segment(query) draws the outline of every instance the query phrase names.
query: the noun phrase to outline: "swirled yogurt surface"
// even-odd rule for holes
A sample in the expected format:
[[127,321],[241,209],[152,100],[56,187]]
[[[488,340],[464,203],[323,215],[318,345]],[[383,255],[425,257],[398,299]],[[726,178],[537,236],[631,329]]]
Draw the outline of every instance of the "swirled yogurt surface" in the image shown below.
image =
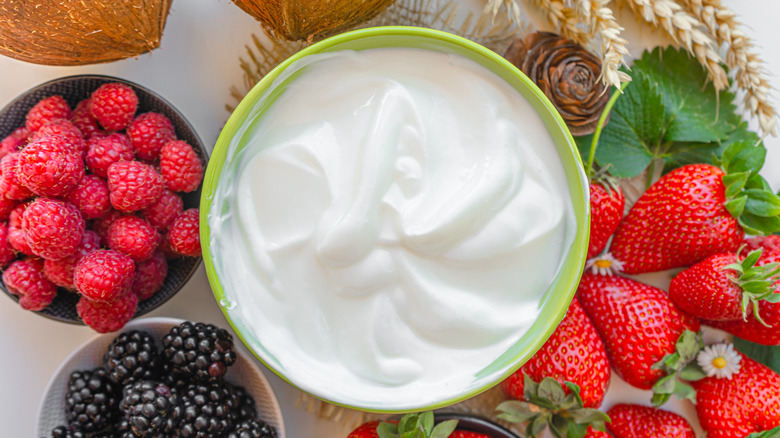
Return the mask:
[[[563,168],[550,136],[529,103],[501,78],[473,61],[460,56],[419,49],[387,48],[308,55],[293,65],[279,83],[294,74],[261,118],[259,107],[231,143],[208,218],[214,266],[227,298],[221,303],[249,332],[243,334],[259,345],[257,353],[298,387],[346,405],[364,400],[392,405],[416,404],[432,389],[459,391],[525,333],[537,316],[540,301],[554,278],[574,238],[575,225]],[[347,386],[350,398],[339,398]]]

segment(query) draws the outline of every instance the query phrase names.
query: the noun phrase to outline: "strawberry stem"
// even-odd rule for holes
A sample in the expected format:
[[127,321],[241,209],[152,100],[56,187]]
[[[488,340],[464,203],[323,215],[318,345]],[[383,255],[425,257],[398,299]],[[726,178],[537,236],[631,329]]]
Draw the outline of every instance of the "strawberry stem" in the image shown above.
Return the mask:
[[606,120],[611,110],[618,98],[623,92],[630,82],[622,82],[618,90],[621,92],[613,92],[603,110],[597,123],[597,127],[593,135],[591,146],[586,167],[586,175],[589,181],[593,175],[593,166],[595,158],[595,153],[600,136],[604,126],[606,125]]

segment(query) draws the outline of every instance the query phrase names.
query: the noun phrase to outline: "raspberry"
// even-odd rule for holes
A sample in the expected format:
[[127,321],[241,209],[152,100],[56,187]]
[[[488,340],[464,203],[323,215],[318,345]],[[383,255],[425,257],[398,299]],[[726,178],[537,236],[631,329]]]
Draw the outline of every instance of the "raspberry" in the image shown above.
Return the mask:
[[164,254],[160,250],[156,250],[149,260],[137,264],[134,281],[132,287],[133,292],[138,296],[141,301],[148,299],[161,289],[168,271],[168,265]]
[[11,246],[8,241],[8,227],[6,222],[0,222],[0,269],[3,269],[11,263],[16,257],[15,251]]
[[175,132],[173,125],[168,118],[159,113],[149,112],[140,115],[133,120],[128,127],[126,132],[135,151],[135,155],[140,159],[148,161],[153,161],[157,159],[163,146],[168,142],[176,139]]
[[138,104],[138,97],[132,88],[126,84],[118,83],[108,83],[102,85],[92,93],[89,106],[90,113],[99,123],[105,129],[111,131],[117,131],[126,127],[132,119],[136,111]]
[[135,270],[134,263],[129,257],[114,250],[96,250],[84,256],[76,265],[73,276],[74,284],[79,292],[87,298],[96,301],[113,301],[127,293],[132,285]]
[[86,152],[86,144],[80,130],[72,123],[66,119],[55,119],[48,122],[37,131],[30,136],[29,142],[33,142],[48,136],[59,136],[64,138],[68,144],[73,145],[76,150],[81,154],[82,160]]
[[26,129],[31,133],[36,131],[49,121],[55,119],[70,119],[71,115],[71,111],[69,106],[63,97],[56,95],[41,100],[27,113],[25,125]]
[[94,301],[82,296],[76,306],[77,312],[84,322],[87,325],[100,333],[106,333],[120,330],[134,315],[137,309],[138,299],[134,293],[127,293],[122,297],[113,302],[99,301]]
[[8,227],[8,234],[7,238],[10,245],[16,250],[27,255],[34,255],[27,241],[26,234],[22,227],[22,220],[23,214],[27,207],[25,204],[21,204],[14,209],[9,216]]
[[21,203],[16,200],[11,200],[0,196],[0,221],[6,221],[10,218],[10,213]]
[[76,264],[85,256],[91,252],[100,249],[101,245],[101,239],[98,234],[90,230],[87,230],[83,233],[81,241],[74,254],[60,260],[44,260],[44,274],[53,284],[72,290],[76,290],[73,281],[73,274]]
[[135,215],[125,215],[114,220],[109,229],[107,241],[110,248],[128,256],[137,262],[142,262],[150,258],[159,244],[160,236],[155,227],[145,220]]
[[84,138],[87,139],[92,137],[96,134],[103,133],[99,126],[97,120],[92,117],[89,109],[90,101],[89,97],[79,102],[72,113],[71,121],[81,132]]
[[12,152],[3,157],[0,161],[0,191],[6,199],[22,200],[33,196],[33,193],[25,186],[20,182],[17,170],[17,165],[19,160],[20,152]]
[[173,260],[180,259],[181,255],[174,251],[170,243],[170,239],[169,239],[167,231],[162,235],[161,242],[159,246],[160,251],[162,251],[165,256],[167,260]]
[[108,213],[103,216],[92,221],[90,228],[98,234],[102,238],[104,242],[107,241],[108,231],[110,227],[114,220],[125,215],[125,213],[115,210],[111,209]]
[[19,181],[37,195],[56,197],[66,194],[76,186],[85,174],[84,164],[80,150],[66,139],[58,136],[48,136],[28,144],[19,154],[17,172]]
[[108,183],[103,179],[95,175],[85,175],[76,187],[68,193],[65,199],[76,206],[81,212],[84,219],[93,219],[106,215],[111,209],[109,194]]
[[29,204],[22,217],[22,228],[26,234],[27,241],[34,254],[47,259],[57,260],[62,259],[74,253],[79,245],[85,228],[85,222],[77,208],[70,203],[50,198],[41,197]]
[[149,222],[159,230],[166,230],[170,224],[177,215],[183,211],[183,201],[177,194],[166,188],[159,199],[150,206],[141,212],[141,215],[149,221]]
[[85,159],[87,167],[92,173],[104,178],[106,178],[108,169],[111,164],[120,161],[130,161],[134,159],[133,149],[127,137],[120,133],[115,133],[104,137],[92,137],[87,142],[87,151]]
[[164,189],[163,177],[151,166],[137,161],[121,161],[111,165],[108,170],[108,179],[111,203],[114,208],[121,211],[130,212],[141,210],[146,208],[159,199]]
[[22,149],[27,143],[29,132],[25,127],[19,127],[0,142],[0,158],[12,152],[16,152]]
[[186,256],[201,256],[201,247],[199,237],[199,210],[195,208],[186,210],[177,216],[169,227],[168,234],[168,239],[173,250],[177,253]]
[[32,258],[26,258],[13,262],[3,273],[2,278],[6,287],[11,293],[20,297],[19,303],[23,309],[38,311],[46,308],[53,300],[56,295],[56,286],[45,278],[42,271],[43,267],[43,263],[40,259]]
[[201,160],[191,146],[182,140],[168,142],[162,149],[160,157],[160,169],[166,185],[169,189],[174,191],[191,192],[199,186],[203,176],[203,170]]

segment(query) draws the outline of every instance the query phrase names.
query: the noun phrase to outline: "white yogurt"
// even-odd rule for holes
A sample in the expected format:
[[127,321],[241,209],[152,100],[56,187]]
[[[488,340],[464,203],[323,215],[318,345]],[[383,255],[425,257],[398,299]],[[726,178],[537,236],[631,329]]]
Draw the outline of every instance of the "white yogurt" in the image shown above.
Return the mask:
[[540,300],[553,280],[573,240],[576,228],[562,165],[552,141],[541,120],[521,94],[485,68],[466,58],[427,50],[392,48],[308,56],[287,71],[299,74],[262,118],[247,123],[231,145],[209,215],[212,250],[216,271],[227,297],[229,314],[252,331],[246,334],[264,346],[256,352],[297,386],[333,401],[350,404],[363,400],[405,406],[424,402],[428,393],[453,391],[453,396],[524,334],[537,317]]

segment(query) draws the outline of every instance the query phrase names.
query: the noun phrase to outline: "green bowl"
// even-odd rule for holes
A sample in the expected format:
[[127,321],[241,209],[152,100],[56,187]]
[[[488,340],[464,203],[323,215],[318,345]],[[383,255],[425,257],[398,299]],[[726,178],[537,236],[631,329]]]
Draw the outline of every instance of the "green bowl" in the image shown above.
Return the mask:
[[[320,399],[343,406],[370,412],[397,413],[439,408],[465,400],[494,386],[521,366],[542,346],[563,318],[576,290],[583,269],[588,242],[589,226],[588,183],[573,139],[561,117],[541,91],[519,70],[499,55],[469,40],[440,31],[411,27],[378,27],[352,31],[321,41],[298,52],[269,73],[248,93],[228,120],[217,141],[206,172],[200,211],[200,227],[203,255],[209,280],[216,299],[236,333],[255,356],[282,379]],[[297,75],[282,75],[292,64],[308,55],[345,50],[362,50],[389,47],[414,48],[460,55],[479,63],[506,81],[526,98],[541,118],[555,145],[566,177],[576,230],[572,243],[561,264],[556,277],[539,302],[539,314],[527,332],[499,357],[484,369],[475,370],[473,381],[461,388],[452,388],[443,384],[441,394],[416,394],[401,402],[384,402],[380,390],[372,401],[350,395],[348,386],[339,394],[320,390],[310,382],[300,382],[267,350],[232,309],[242,304],[230,302],[216,271],[214,256],[210,244],[211,236],[208,221],[213,199],[224,167],[229,162],[229,146],[234,142],[241,148],[242,128],[257,121],[272,106],[288,82],[294,81]]]

